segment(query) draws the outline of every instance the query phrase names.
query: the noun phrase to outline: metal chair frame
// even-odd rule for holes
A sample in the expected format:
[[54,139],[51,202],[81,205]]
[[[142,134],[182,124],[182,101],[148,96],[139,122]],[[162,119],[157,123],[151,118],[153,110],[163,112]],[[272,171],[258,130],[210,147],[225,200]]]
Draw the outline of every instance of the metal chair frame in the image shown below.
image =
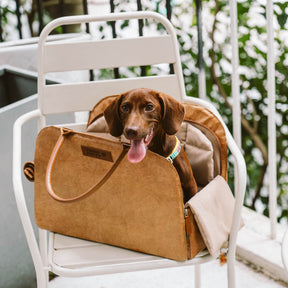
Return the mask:
[[[137,87],[148,87],[175,96],[179,101],[201,105],[212,111],[220,120],[225,128],[228,146],[234,158],[235,182],[235,197],[236,201],[228,249],[227,266],[228,288],[236,288],[235,273],[235,267],[236,241],[239,228],[246,184],[246,167],[242,154],[218,112],[212,104],[200,99],[186,96],[176,35],[173,26],[165,17],[153,12],[134,12],[128,13],[111,14],[102,16],[80,16],[62,17],[51,22],[45,27],[40,35],[38,53],[38,109],[25,114],[19,117],[14,124],[13,138],[13,184],[18,209],[36,271],[38,287],[48,288],[48,272],[51,271],[59,276],[76,277],[173,267],[195,265],[195,287],[200,288],[200,264],[213,260],[211,256],[202,254],[189,261],[179,262],[96,243],[80,240],[72,240],[68,237],[39,229],[39,245],[35,235],[27,207],[22,184],[21,141],[22,126],[31,119],[38,118],[39,130],[46,125],[45,117],[50,114],[83,111],[88,111],[100,100],[105,96],[121,93]],[[131,19],[152,19],[162,23],[168,34],[155,37],[141,37],[129,39],[95,40],[91,39],[73,43],[57,41],[50,43],[46,43],[47,37],[52,30],[59,26],[78,23],[89,23],[97,21],[115,21]],[[140,77],[125,79],[119,79],[81,83],[71,83],[47,85],[44,79],[47,73],[53,72],[110,68],[125,66],[140,66],[158,63],[172,63],[175,71],[173,75],[164,75],[149,77]],[[72,267],[68,253],[74,251],[81,260],[78,264]],[[115,47],[126,55],[113,53]],[[91,261],[91,255],[96,255],[95,261]],[[80,251],[85,251],[84,256]],[[90,261],[84,263],[85,259]],[[66,245],[66,250],[62,248]]]

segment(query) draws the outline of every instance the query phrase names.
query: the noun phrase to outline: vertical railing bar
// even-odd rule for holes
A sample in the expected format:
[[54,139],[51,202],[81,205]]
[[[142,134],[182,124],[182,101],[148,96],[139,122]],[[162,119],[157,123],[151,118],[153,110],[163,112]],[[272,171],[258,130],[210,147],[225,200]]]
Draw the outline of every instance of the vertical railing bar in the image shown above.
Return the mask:
[[42,0],[36,0],[37,11],[38,15],[39,26],[38,30],[38,34],[39,36],[44,26],[43,21],[43,9]]
[[[87,0],[83,0],[82,2],[83,8],[83,13],[86,15],[88,15],[88,5]],[[90,34],[90,27],[89,23],[85,23],[86,31],[86,33]]]
[[[83,0],[82,2],[83,8],[83,13],[86,15],[88,15],[88,5],[87,0]],[[89,72],[89,81],[94,81],[95,77],[94,78],[94,73],[93,69],[90,69]],[[87,34],[90,34],[90,25],[89,23],[85,23],[86,31]]]
[[3,31],[1,23],[2,23],[2,9],[0,6],[0,42],[3,42],[3,34],[2,36]]
[[241,141],[242,143],[241,136],[241,108],[239,88],[239,62],[238,39],[238,26],[237,21],[238,23],[237,10],[237,0],[229,0],[230,10],[231,32],[232,59],[231,61],[232,63],[232,87],[233,109],[233,136],[237,145],[241,150]]
[[[143,36],[143,19],[139,19],[138,22],[138,28],[139,36]],[[143,7],[142,9],[142,4],[141,0],[137,0],[137,11],[142,11]]]
[[[113,38],[117,38],[116,27],[116,23],[115,21],[111,21],[112,33]],[[119,68],[114,68],[114,77],[117,79],[121,78],[120,77]],[[110,0],[110,9],[111,13],[114,13],[115,9],[115,7],[114,0]]]
[[16,9],[17,23],[17,27],[19,35],[20,40],[21,39],[23,38],[22,31],[21,17],[20,10],[20,1],[18,0],[16,0]]
[[[63,0],[59,0],[60,14],[61,16],[65,16],[66,12],[65,9],[66,11],[65,6],[65,1]],[[67,31],[67,29],[66,25],[64,25],[62,26],[63,32],[64,33],[68,32]]]
[[[144,23],[143,19],[139,19],[138,22],[138,32],[140,37],[143,36],[143,31]],[[141,75],[142,77],[146,76],[146,66],[142,66],[140,67],[141,71]],[[141,0],[137,0],[137,9],[138,11],[142,11],[142,4]]]
[[270,228],[270,235],[271,239],[276,239],[276,229],[277,217],[276,213],[277,205],[277,173],[276,164],[277,158],[276,149],[276,125],[275,118],[276,120],[275,99],[275,67],[274,44],[273,9],[273,4],[272,0],[267,0],[266,6],[267,28],[267,44],[268,48],[267,55],[267,79],[268,101],[268,164],[269,186],[269,206]]
[[197,22],[198,42],[198,65],[199,69],[198,82],[199,89],[198,94],[200,99],[206,99],[206,80],[204,63],[203,58],[203,49],[202,20],[202,0],[196,0],[196,14]]
[[61,17],[65,16],[65,1],[63,0],[59,0],[60,15],[61,16],[63,16]]
[[[172,8],[170,0],[166,0],[166,15],[168,20],[171,21],[172,15]],[[170,70],[170,74],[174,74],[174,68],[173,64],[170,64],[169,66]]]
[[166,0],[166,9],[167,13],[166,11],[167,17],[167,18],[170,22],[171,21],[172,13],[172,9],[170,0]]

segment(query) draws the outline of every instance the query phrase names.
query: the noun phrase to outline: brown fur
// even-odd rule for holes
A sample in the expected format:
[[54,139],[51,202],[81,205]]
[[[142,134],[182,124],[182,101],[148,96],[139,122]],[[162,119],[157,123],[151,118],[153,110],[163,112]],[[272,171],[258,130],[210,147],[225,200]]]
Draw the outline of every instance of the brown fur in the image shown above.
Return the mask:
[[[176,142],[174,135],[178,130],[184,118],[184,106],[173,98],[163,93],[159,93],[150,89],[142,88],[132,90],[120,95],[108,106],[104,112],[105,119],[113,136],[117,137],[124,134],[127,139],[138,139],[145,138],[153,130],[153,137],[148,146],[148,149],[165,157],[169,156],[175,146]],[[188,158],[184,150],[182,148],[179,154],[174,160],[173,163],[179,175],[184,195],[184,203],[197,193],[197,187]]]

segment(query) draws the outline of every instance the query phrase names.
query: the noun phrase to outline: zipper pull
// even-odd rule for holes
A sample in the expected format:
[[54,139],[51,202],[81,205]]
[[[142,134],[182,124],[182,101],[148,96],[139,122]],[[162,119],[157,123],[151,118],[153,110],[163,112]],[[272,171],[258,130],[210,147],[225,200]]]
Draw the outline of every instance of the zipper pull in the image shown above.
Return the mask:
[[191,256],[191,248],[190,237],[192,233],[191,225],[190,220],[188,208],[184,208],[184,213],[185,227],[187,246],[187,258],[189,259],[193,258]]
[[185,221],[186,231],[187,235],[191,235],[192,230],[191,229],[191,224],[189,220],[190,220],[189,217],[189,215],[188,208],[185,208],[184,211],[184,215]]

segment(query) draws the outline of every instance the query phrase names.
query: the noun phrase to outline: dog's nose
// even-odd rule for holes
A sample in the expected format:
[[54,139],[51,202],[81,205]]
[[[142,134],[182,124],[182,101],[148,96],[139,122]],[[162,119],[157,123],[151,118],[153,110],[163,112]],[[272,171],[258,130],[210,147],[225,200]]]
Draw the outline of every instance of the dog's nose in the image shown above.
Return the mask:
[[133,139],[137,137],[138,135],[138,131],[136,127],[128,127],[130,128],[126,128],[125,131],[126,137],[130,138],[128,139]]

